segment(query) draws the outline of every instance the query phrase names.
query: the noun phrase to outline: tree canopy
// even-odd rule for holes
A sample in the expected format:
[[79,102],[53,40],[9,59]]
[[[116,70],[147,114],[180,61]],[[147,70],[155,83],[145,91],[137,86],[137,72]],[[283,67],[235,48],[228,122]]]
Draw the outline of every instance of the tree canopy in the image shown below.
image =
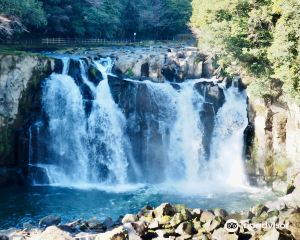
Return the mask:
[[243,75],[252,81],[250,88],[252,93],[265,98],[272,99],[276,98],[282,94],[282,87],[287,97],[292,97],[300,103],[300,58],[299,54],[300,46],[300,2],[297,0],[192,0],[193,14],[191,20],[191,25],[199,37],[199,43],[200,47],[206,47],[213,50],[217,55],[218,62],[228,75]]
[[187,25],[192,12],[190,0],[25,0],[21,1],[17,0],[0,0],[0,9],[3,9],[0,14],[9,18],[17,18],[28,30],[31,34],[47,36],[63,37],[92,37],[117,38],[132,37],[135,31],[140,38],[170,38],[175,34],[183,32],[188,29]]

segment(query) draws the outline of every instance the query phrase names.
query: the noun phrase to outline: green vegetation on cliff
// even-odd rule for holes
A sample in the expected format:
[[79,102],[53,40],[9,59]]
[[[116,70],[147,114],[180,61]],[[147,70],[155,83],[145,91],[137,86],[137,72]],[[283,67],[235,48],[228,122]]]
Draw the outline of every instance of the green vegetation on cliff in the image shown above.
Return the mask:
[[273,100],[282,94],[282,88],[286,96],[296,99],[300,104],[300,58],[299,54],[300,46],[300,2],[296,0],[192,0],[193,14],[191,20],[191,25],[199,37],[199,44],[201,47],[206,46],[213,50],[217,55],[218,62],[228,75],[242,75],[244,79],[248,79],[252,93],[263,98]]

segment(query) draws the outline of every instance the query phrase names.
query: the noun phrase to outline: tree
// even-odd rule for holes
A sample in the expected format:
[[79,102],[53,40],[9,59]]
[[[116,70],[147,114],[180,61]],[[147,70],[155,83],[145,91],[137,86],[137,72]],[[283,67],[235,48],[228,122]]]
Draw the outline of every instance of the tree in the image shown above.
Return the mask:
[[300,2],[296,0],[282,1],[276,0],[278,1],[274,1],[273,10],[278,17],[278,21],[277,21],[273,32],[274,36],[274,40],[272,44],[268,50],[268,57],[270,60],[274,69],[274,73],[273,77],[284,81],[283,89],[300,104],[300,54],[299,56],[300,48]]
[[193,15],[191,19],[191,25],[200,34],[199,39],[200,46],[207,45],[207,49],[214,49],[217,54],[216,58],[226,74],[230,76],[239,75],[249,79],[252,83],[249,88],[253,94],[266,98],[275,98],[279,96],[280,92],[273,87],[275,82],[279,81],[286,81],[288,80],[279,79],[273,74],[276,70],[268,54],[275,38],[274,31],[282,15],[274,10],[274,3],[283,0],[193,0]]
[[14,17],[9,17],[2,15],[0,15],[0,36],[2,35],[7,36],[11,36],[14,32],[19,31],[25,31],[25,29],[24,27],[18,19]]
[[[0,8],[5,10],[2,14],[10,22],[2,20],[2,29],[10,30],[13,26],[17,27],[18,20],[30,31],[31,36],[35,35],[57,37],[91,37],[114,38],[132,38],[135,31],[140,38],[158,39],[171,37],[188,29],[187,24],[191,14],[191,7],[190,0],[86,0],[0,0]],[[14,19],[16,24],[12,24]]]
[[[23,1],[15,0],[0,0],[0,6],[2,18],[2,23],[9,23],[10,27],[16,26],[16,28],[20,30],[24,30],[25,28],[20,26],[21,24],[28,28],[34,27],[36,28],[45,26],[47,22],[46,21],[45,13],[42,7],[42,4],[36,0],[21,0]],[[7,16],[4,19],[3,21],[3,16]]]

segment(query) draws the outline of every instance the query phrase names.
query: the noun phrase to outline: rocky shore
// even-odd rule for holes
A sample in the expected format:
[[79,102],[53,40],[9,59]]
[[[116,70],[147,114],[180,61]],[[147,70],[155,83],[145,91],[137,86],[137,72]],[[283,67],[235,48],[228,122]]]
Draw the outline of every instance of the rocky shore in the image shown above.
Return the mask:
[[287,195],[278,199],[278,200],[256,205],[247,211],[233,213],[229,213],[223,209],[213,209],[209,210],[201,209],[190,209],[183,205],[172,205],[168,203],[164,203],[157,207],[146,206],[136,214],[127,214],[114,222],[110,217],[104,221],[100,221],[95,218],[88,220],[77,220],[73,222],[63,224],[60,217],[56,216],[47,216],[40,220],[38,227],[25,223],[22,230],[12,229],[0,231],[0,240],[7,240],[11,239],[34,240],[125,240],[168,239],[185,240],[189,239],[214,240],[228,240],[249,239],[276,240],[287,239],[296,240],[300,239],[300,174],[294,175],[294,177],[287,190]]

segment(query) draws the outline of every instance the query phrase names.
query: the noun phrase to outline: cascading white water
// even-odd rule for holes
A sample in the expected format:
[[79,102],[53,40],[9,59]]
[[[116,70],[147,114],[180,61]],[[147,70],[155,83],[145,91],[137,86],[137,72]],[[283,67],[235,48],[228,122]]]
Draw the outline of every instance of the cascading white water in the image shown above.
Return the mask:
[[125,119],[120,110],[115,103],[111,95],[108,83],[107,75],[112,64],[110,59],[94,62],[94,64],[101,73],[104,78],[97,87],[91,82],[89,82],[86,72],[85,64],[83,60],[79,60],[82,82],[92,91],[95,96],[90,114],[87,119],[84,107],[84,100],[80,88],[71,77],[67,75],[69,67],[69,59],[63,57],[63,74],[52,74],[45,84],[43,94],[43,107],[49,119],[48,136],[48,151],[50,155],[47,160],[37,166],[43,169],[48,178],[50,184],[61,185],[81,185],[92,184],[101,182],[112,183],[125,183],[127,180],[127,157],[131,154],[126,154],[124,148],[126,138],[123,133]]
[[44,167],[46,169],[47,175],[51,184],[57,184],[62,183],[69,184],[73,182],[83,182],[88,181],[88,157],[86,154],[86,127],[84,121],[85,115],[82,96],[79,89],[72,78],[70,76],[61,74],[52,74],[44,86],[43,101],[43,106],[49,118],[48,128],[49,134],[49,148],[51,153],[49,161]]
[[92,167],[99,170],[98,163],[106,167],[110,173],[108,176],[108,181],[111,182],[125,183],[127,179],[127,171],[128,163],[124,147],[126,139],[124,135],[125,119],[112,97],[108,83],[107,73],[109,73],[112,65],[111,59],[107,58],[101,62],[95,60],[94,64],[101,73],[104,79],[99,84],[96,90],[96,98],[93,104],[92,111],[88,120],[89,137],[94,142],[91,142],[92,150],[92,157],[96,158]]
[[62,73],[63,75],[67,75],[69,70],[69,68],[70,58],[68,57],[64,57],[62,58],[63,68]]
[[[80,66],[80,70],[82,79],[84,84],[86,84],[93,93],[94,94],[96,94],[96,88],[94,84],[88,80],[87,74],[86,72],[86,68],[84,60],[79,59],[81,60],[79,60]],[[104,68],[103,71],[104,72],[106,72]]]
[[[129,91],[144,91],[145,97],[137,98],[138,92],[130,92],[134,104],[142,104],[147,110],[140,107],[132,110],[137,112],[127,119],[112,95],[108,77],[111,71],[113,64],[110,58],[92,61],[92,64],[101,72],[103,79],[97,86],[88,79],[86,62],[80,60],[81,83],[68,76],[70,59],[63,57],[63,74],[52,74],[45,84],[43,94],[43,107],[49,119],[47,133],[48,143],[46,160],[38,161],[38,165],[43,168],[51,184],[79,186],[79,185],[104,183],[109,184],[124,184],[133,179],[137,182],[147,182],[149,177],[141,174],[146,172],[150,174],[155,172],[163,181],[172,182],[178,181],[198,187],[199,184],[224,185],[236,187],[244,186],[246,182],[243,166],[243,132],[248,122],[246,108],[246,95],[233,86],[228,89],[222,86],[226,100],[225,104],[218,110],[213,109],[212,118],[214,125],[213,135],[210,145],[210,158],[206,160],[207,154],[204,148],[203,141],[206,126],[201,118],[200,113],[203,109],[204,104],[212,104],[206,102],[206,87],[202,95],[194,86],[204,80],[187,81],[176,86],[169,83],[155,83],[148,81],[139,82],[132,80],[125,80],[133,83],[133,88]],[[81,89],[83,85],[91,91],[94,99],[85,99]],[[133,152],[135,142],[133,137],[138,137],[139,145],[143,148],[140,154]],[[87,115],[85,107],[85,102],[91,102],[91,108]],[[145,85],[140,90],[137,86]],[[134,134],[129,135],[129,128]],[[153,163],[158,164],[156,168]]]
[[211,155],[207,171],[211,175],[210,178],[215,182],[231,187],[242,187],[246,185],[247,181],[243,163],[243,133],[248,124],[247,109],[247,97],[245,92],[240,92],[237,87],[234,86],[235,82],[233,80],[232,86],[227,90],[223,84],[226,101],[222,108],[218,111],[215,122],[215,127],[211,147]]
[[175,164],[176,168],[174,176],[178,176],[179,173],[184,179],[190,182],[198,180],[200,171],[200,167],[204,160],[203,157],[203,148],[202,144],[203,128],[198,111],[202,108],[203,98],[193,89],[193,84],[185,83],[177,95],[177,119],[172,130],[171,131],[169,151],[170,164],[173,165]]

